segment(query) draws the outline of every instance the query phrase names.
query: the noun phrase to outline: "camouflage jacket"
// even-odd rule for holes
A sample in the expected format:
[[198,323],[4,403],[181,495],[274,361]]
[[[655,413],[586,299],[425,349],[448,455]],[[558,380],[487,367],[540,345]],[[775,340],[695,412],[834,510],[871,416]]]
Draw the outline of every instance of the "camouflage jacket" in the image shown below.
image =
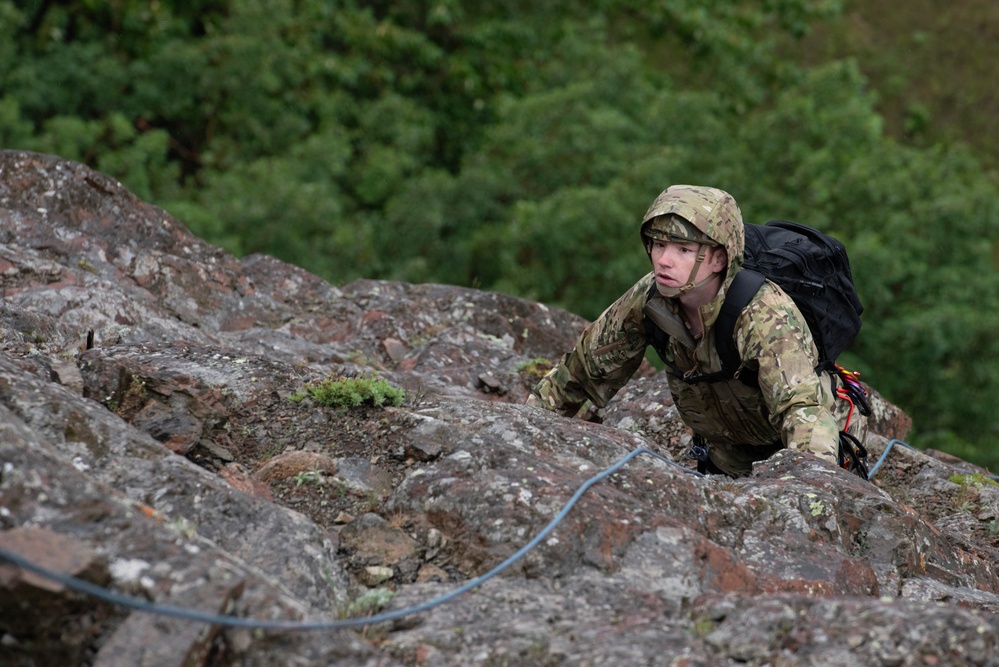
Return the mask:
[[[724,241],[729,252],[729,272],[717,296],[699,309],[705,334],[697,341],[687,331],[675,300],[656,295],[647,299],[655,277],[648,273],[583,331],[575,345],[534,389],[535,402],[566,415],[574,415],[588,399],[601,408],[628,382],[641,363],[649,343],[644,323],[649,308],[671,337],[666,352],[669,389],[684,422],[707,441],[712,462],[730,475],[748,474],[752,461],[767,457],[776,444],[807,451],[835,462],[841,429],[845,424],[850,404],[835,397],[839,378],[814,371],[819,356],[805,321],[792,299],[768,280],[737,318],[734,337],[743,367],[758,372],[758,386],[749,387],[736,377],[718,382],[686,383],[683,376],[721,371],[723,365],[716,351],[714,325],[735,271],[742,265],[742,223],[738,216],[738,235],[734,240],[715,226],[713,237]],[[853,414],[850,431],[862,439],[864,424],[859,414]]]

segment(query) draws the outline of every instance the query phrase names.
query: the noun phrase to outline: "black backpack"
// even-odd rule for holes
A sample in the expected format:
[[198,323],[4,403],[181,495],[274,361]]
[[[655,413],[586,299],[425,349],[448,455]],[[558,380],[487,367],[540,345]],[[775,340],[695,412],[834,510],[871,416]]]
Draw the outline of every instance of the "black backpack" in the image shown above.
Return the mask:
[[[846,249],[839,240],[797,222],[769,221],[766,225],[745,224],[745,258],[743,267],[733,280],[715,325],[717,351],[722,361],[722,372],[695,375],[683,379],[690,383],[722,381],[734,377],[741,361],[733,338],[736,319],[767,278],[777,284],[792,298],[806,320],[819,352],[817,372],[834,371],[836,358],[855,338],[860,331],[863,308],[855,289]],[[646,317],[646,330],[653,346],[664,361],[668,335]],[[739,375],[740,380],[751,387],[757,383],[756,374],[744,369]],[[650,299],[657,288],[653,285],[649,293]]]

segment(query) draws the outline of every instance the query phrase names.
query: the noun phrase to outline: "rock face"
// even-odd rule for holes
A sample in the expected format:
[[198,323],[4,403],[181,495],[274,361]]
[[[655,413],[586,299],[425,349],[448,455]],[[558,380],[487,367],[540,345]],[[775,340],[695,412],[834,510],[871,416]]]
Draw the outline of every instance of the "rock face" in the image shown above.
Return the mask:
[[[235,258],[191,235],[181,223],[82,165],[36,154],[0,151],[0,663],[6,665],[999,665],[999,487],[969,464],[896,444],[910,428],[907,416],[871,391],[877,410],[871,456],[890,450],[871,484],[805,455],[780,453],[742,480],[694,476],[682,454],[689,439],[660,376],[649,366],[604,410],[568,420],[521,404],[540,372],[572,344],[585,322],[571,314],[508,296],[456,287],[361,280],[339,288],[267,256]],[[421,612],[343,630],[271,630],[157,614],[94,597],[31,570],[30,564],[90,582],[132,600],[248,619],[326,622],[423,605]],[[406,391],[401,405],[323,406],[308,390],[326,379],[374,378]],[[436,606],[429,603],[499,566],[544,530],[543,539],[493,578]],[[595,483],[560,517],[581,486],[640,447],[646,449]]]

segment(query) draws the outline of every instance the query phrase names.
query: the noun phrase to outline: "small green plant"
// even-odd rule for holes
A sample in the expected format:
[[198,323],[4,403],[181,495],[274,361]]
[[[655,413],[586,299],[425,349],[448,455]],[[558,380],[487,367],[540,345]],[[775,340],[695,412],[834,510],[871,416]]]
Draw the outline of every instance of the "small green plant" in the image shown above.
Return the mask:
[[294,401],[300,401],[307,397],[323,405],[330,407],[356,407],[366,403],[378,406],[387,405],[400,406],[405,398],[405,391],[380,378],[370,377],[331,377],[319,382],[307,384],[302,392],[293,395],[289,398]]
[[997,482],[988,476],[980,473],[970,473],[966,474],[956,474],[949,477],[948,480],[964,487],[973,486],[978,488],[989,485],[995,486],[999,486]]
[[326,583],[329,588],[334,589],[336,588],[336,581],[331,570],[329,566],[323,565],[320,570],[320,573],[323,579]]
[[98,273],[97,269],[90,262],[85,259],[78,260],[77,267],[80,269],[92,273]]
[[533,384],[539,382],[553,366],[552,362],[548,359],[539,357],[520,363],[517,367],[517,369],[523,379]]
[[197,534],[197,528],[193,522],[184,517],[178,517],[173,519],[167,524],[167,528],[189,540],[192,540]]
[[693,629],[694,635],[699,638],[703,638],[710,634],[715,628],[715,623],[713,619],[706,617],[702,617],[695,622]]
[[314,484],[320,481],[322,473],[318,470],[307,470],[305,471],[301,471],[294,475],[292,479],[296,487],[300,487],[305,484]]
[[855,557],[864,557],[870,549],[867,530],[860,530],[852,537],[852,543],[853,547],[852,552]]
[[117,390],[113,395],[109,396],[105,399],[105,405],[121,417],[124,413],[129,414],[136,412],[146,404],[147,398],[146,384],[141,378],[133,376],[128,382],[127,388]]
[[342,617],[347,618],[352,618],[376,613],[382,609],[392,601],[397,593],[385,588],[376,588],[367,591],[349,603],[343,610]]

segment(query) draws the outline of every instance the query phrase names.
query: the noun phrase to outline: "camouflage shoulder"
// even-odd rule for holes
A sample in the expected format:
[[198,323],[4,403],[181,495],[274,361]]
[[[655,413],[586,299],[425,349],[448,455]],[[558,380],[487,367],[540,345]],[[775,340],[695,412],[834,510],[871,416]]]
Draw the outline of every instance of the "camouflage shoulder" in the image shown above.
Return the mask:
[[654,273],[650,272],[638,281],[618,299],[617,304],[627,305],[640,311],[647,300],[650,291],[653,287],[654,283]]
[[595,330],[604,331],[608,329],[616,330],[622,328],[630,329],[640,325],[644,318],[643,310],[655,276],[650,273],[637,282],[612,304],[606,308],[600,316],[592,323],[591,331]]
[[781,359],[784,373],[791,373],[791,369],[799,366],[802,373],[810,372],[817,362],[817,350],[806,320],[792,299],[775,284],[768,280],[743,312],[737,325],[736,340],[740,348],[745,347],[742,357],[758,359],[765,354],[769,357]]

